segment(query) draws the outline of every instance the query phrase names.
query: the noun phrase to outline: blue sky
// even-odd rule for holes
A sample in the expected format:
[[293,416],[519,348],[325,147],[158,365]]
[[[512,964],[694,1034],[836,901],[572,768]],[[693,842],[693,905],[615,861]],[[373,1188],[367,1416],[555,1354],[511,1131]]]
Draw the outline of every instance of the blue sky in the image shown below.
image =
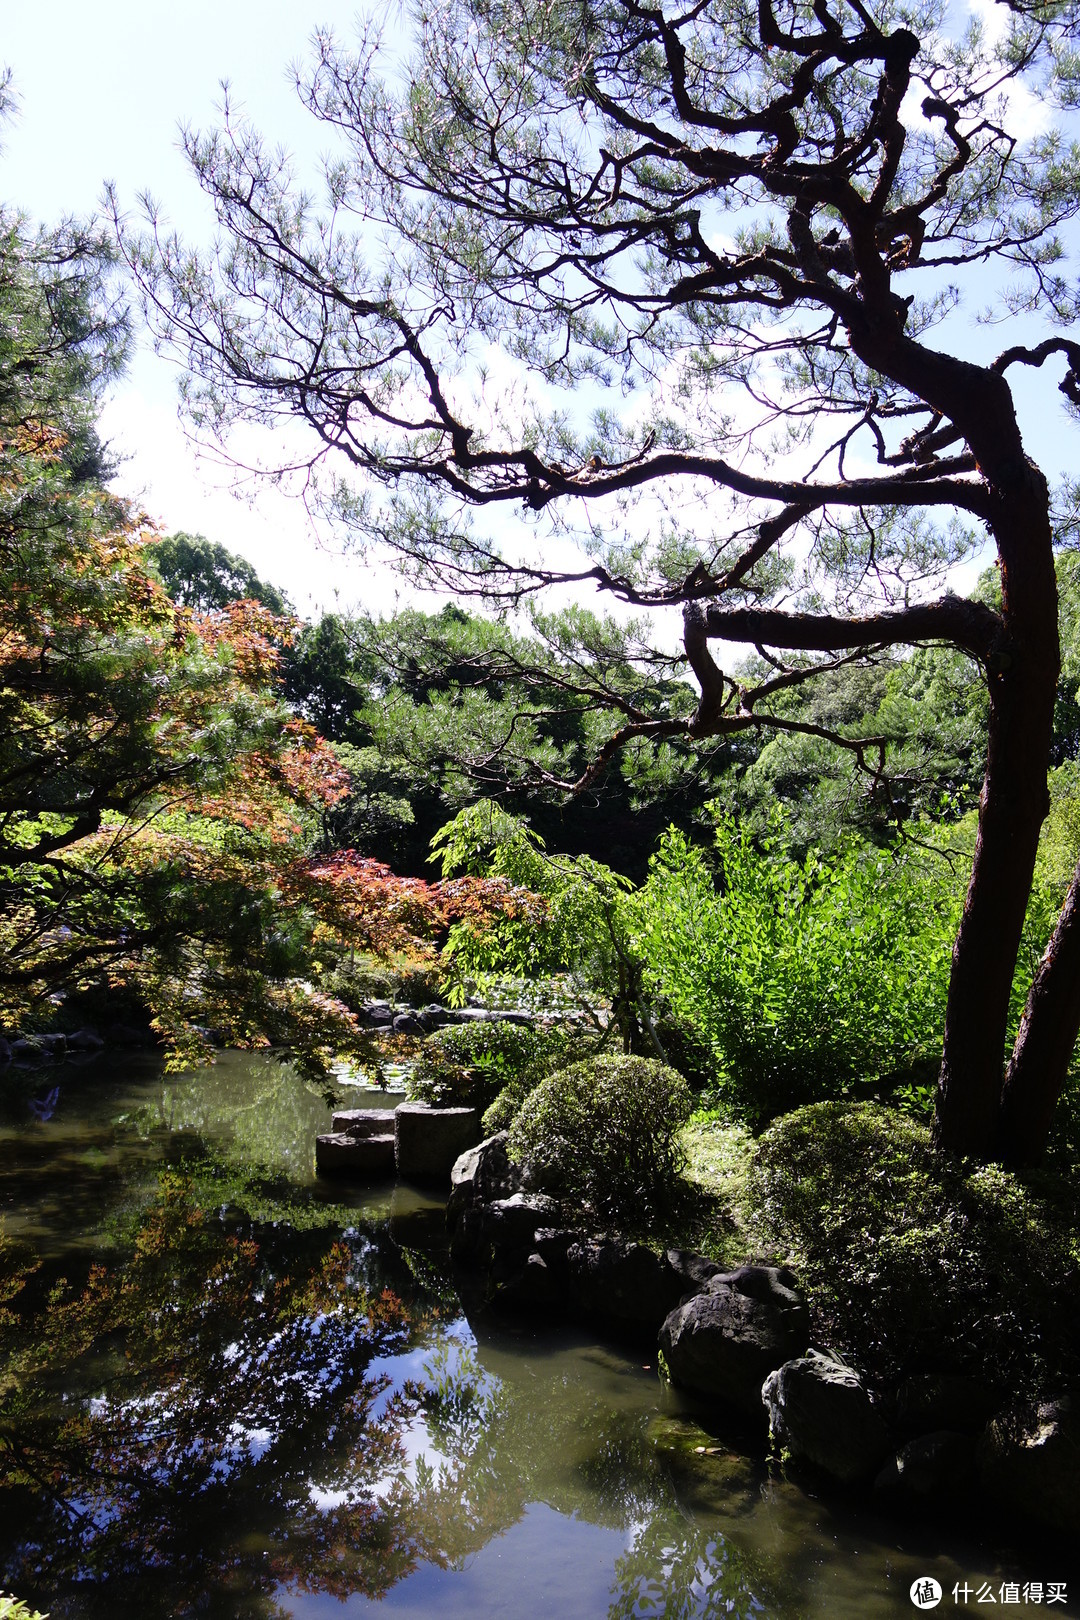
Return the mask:
[[[4,5],[0,61],[13,69],[18,115],[1,133],[2,198],[45,224],[66,214],[85,215],[99,209],[105,180],[113,181],[127,207],[146,189],[163,201],[170,221],[191,239],[206,240],[211,222],[208,207],[178,151],[178,127],[185,122],[200,128],[214,121],[222,78],[256,124],[295,153],[300,165],[313,168],[321,149],[321,132],[299,105],[287,73],[287,63],[303,56],[312,29],[325,23],[348,35],[358,12],[354,0],[319,0],[318,4],[281,0],[191,0],[181,7],[136,0],[54,0],[50,5]],[[114,448],[129,457],[119,480],[167,530],[199,531],[248,557],[262,573],[287,589],[301,612],[340,603],[390,607],[394,588],[386,576],[317,548],[298,503],[263,490],[256,509],[226,493],[224,475],[194,461],[176,419],[176,369],[142,345],[128,377],[107,407],[103,426]]]

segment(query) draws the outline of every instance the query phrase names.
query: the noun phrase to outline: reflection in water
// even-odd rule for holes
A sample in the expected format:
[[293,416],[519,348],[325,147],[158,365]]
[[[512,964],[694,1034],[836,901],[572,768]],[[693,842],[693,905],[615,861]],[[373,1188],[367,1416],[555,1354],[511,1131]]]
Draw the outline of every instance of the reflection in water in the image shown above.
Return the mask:
[[15,1088],[0,1109],[1,1190],[10,1234],[33,1241],[38,1270],[8,1244],[0,1296],[0,1551],[5,1583],[63,1620],[198,1616],[244,1620],[374,1614],[435,1617],[560,1615],[565,1620],[903,1614],[914,1576],[1004,1578],[982,1554],[946,1556],[930,1542],[902,1552],[891,1529],[844,1521],[751,1461],[708,1442],[637,1356],[568,1331],[539,1332],[463,1310],[445,1267],[438,1202],[400,1187],[371,1198],[314,1182],[312,1138],[327,1122],[325,1103],[270,1061],[229,1057],[211,1074],[162,1080],[152,1066],[62,1075],[51,1119],[33,1115]]

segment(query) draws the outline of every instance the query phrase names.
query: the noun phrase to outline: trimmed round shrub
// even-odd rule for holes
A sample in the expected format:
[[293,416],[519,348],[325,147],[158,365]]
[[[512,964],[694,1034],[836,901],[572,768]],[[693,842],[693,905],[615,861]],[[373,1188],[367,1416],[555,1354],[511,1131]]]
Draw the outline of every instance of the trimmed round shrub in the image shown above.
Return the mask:
[[675,1070],[654,1060],[635,1056],[596,1056],[548,1076],[525,1098],[510,1127],[509,1153],[525,1169],[529,1180],[540,1189],[592,1207],[601,1215],[626,1223],[639,1223],[670,1204],[681,1166],[677,1135],[689,1117],[693,1103],[686,1082]]
[[586,1043],[583,1038],[561,1027],[538,1027],[497,1020],[442,1027],[425,1042],[422,1054],[406,1085],[410,1098],[436,1106],[468,1106],[487,1109],[510,1083],[521,1090],[522,1096],[545,1075],[579,1058]]
[[746,1186],[745,1207],[752,1236],[792,1263],[810,1293],[817,1335],[881,1381],[919,1372],[964,1372],[1013,1393],[1068,1385],[1080,1378],[1080,1245],[1075,1234],[1080,1191],[1064,1177],[1034,1176],[1022,1180],[997,1166],[972,1164],[933,1152],[927,1127],[877,1105],[830,1102],[805,1106],[778,1121],[760,1137]]

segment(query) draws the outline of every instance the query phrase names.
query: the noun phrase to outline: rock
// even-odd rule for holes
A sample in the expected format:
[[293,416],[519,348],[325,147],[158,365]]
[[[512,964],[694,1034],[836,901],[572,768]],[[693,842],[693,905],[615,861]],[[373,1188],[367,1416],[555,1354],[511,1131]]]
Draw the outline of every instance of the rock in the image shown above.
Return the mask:
[[733,1273],[718,1273],[709,1279],[702,1291],[671,1310],[660,1328],[659,1342],[672,1380],[698,1394],[721,1400],[755,1418],[761,1418],[761,1385],[766,1375],[806,1348],[809,1332],[808,1308],[787,1269],[745,1266]]
[[0,1036],[0,1065],[6,1065],[10,1063],[12,1059],[12,1049],[11,1045],[5,1037]]
[[507,1151],[508,1132],[502,1131],[478,1143],[459,1156],[450,1170],[451,1189],[446,1208],[447,1225],[452,1229],[461,1210],[470,1205],[505,1198],[520,1190],[521,1178],[519,1168],[510,1161]]
[[442,1027],[452,1021],[453,1015],[446,1007],[438,1003],[431,1003],[421,1009],[421,1017],[425,1019],[428,1027],[432,1030]]
[[1077,1540],[1080,1536],[1080,1412],[1072,1395],[1041,1402],[1033,1412],[1001,1414],[989,1425],[978,1446],[977,1463],[980,1480],[989,1495],[1009,1513],[1051,1528]]
[[998,1408],[1000,1401],[994,1390],[977,1379],[957,1374],[928,1374],[910,1377],[902,1382],[897,1392],[897,1421],[903,1430],[912,1431],[948,1430],[979,1431]]
[[335,1110],[332,1115],[331,1132],[348,1135],[355,1138],[388,1135],[392,1137],[394,1133],[394,1112],[388,1109],[369,1108],[365,1109]]
[[564,1283],[560,1275],[551,1268],[539,1253],[528,1254],[524,1262],[512,1260],[508,1254],[497,1254],[492,1265],[490,1277],[494,1296],[501,1305],[526,1310],[558,1308],[564,1297]]
[[413,1012],[405,1012],[394,1015],[392,1025],[394,1033],[399,1035],[422,1036],[428,1032],[421,1018]]
[[563,1276],[568,1275],[567,1257],[570,1247],[585,1240],[585,1235],[579,1229],[542,1227],[537,1229],[534,1241],[536,1251],[552,1269],[559,1270]]
[[549,1227],[560,1212],[556,1201],[541,1194],[518,1192],[505,1199],[498,1199],[488,1203],[476,1202],[461,1209],[451,1237],[451,1256],[460,1263],[493,1267],[493,1281],[504,1287],[516,1272],[526,1265],[530,1252],[534,1249],[538,1230]]
[[875,1492],[891,1504],[916,1506],[932,1504],[939,1501],[953,1503],[956,1498],[969,1492],[975,1480],[975,1440],[972,1435],[950,1430],[944,1430],[920,1436],[904,1445],[886,1464],[874,1482]]
[[696,1252],[674,1249],[668,1249],[667,1258],[669,1264],[685,1283],[684,1293],[688,1295],[700,1291],[715,1277],[721,1274],[721,1267],[715,1262]]
[[46,1032],[37,1037],[48,1052],[57,1057],[62,1058],[66,1053],[69,1043],[67,1034],[63,1032]]
[[374,1178],[395,1175],[395,1138],[391,1135],[358,1137],[342,1132],[316,1136],[316,1171],[320,1174],[343,1174]]
[[80,1052],[92,1052],[101,1050],[104,1045],[104,1041],[97,1031],[89,1027],[84,1027],[74,1032],[68,1036],[67,1044],[70,1050]]
[[559,1214],[558,1202],[546,1195],[519,1191],[506,1198],[482,1206],[485,1225],[496,1250],[517,1251],[530,1251],[534,1246],[538,1230],[550,1228],[552,1222]]
[[836,1480],[849,1484],[867,1477],[879,1469],[889,1446],[888,1433],[858,1373],[829,1357],[811,1349],[804,1357],[789,1361],[768,1375],[761,1392],[774,1440],[794,1458],[812,1464]]
[[11,1060],[16,1064],[27,1066],[36,1066],[49,1061],[49,1054],[45,1046],[37,1036],[17,1036],[10,1044]]
[[423,1104],[405,1102],[395,1109],[395,1130],[398,1173],[403,1177],[419,1180],[447,1180],[460,1154],[479,1141],[481,1134],[480,1117],[478,1109],[464,1107],[430,1108]]
[[374,1027],[379,1027],[392,1025],[394,1017],[393,1010],[387,1002],[372,1002],[365,1005],[361,1010],[367,1022]]
[[653,1336],[686,1291],[686,1277],[673,1266],[667,1256],[659,1256],[643,1245],[621,1239],[585,1239],[570,1244],[564,1252],[572,1303],[578,1314],[626,1327],[638,1328]]

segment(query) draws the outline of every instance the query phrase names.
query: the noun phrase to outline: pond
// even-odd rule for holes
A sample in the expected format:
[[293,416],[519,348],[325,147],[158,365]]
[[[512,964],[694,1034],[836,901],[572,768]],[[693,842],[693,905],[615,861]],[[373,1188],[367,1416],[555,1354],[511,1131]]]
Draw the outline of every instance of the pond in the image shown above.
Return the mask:
[[[441,1201],[403,1185],[366,1190],[315,1181],[312,1142],[330,1118],[324,1100],[272,1057],[227,1053],[213,1070],[166,1078],[153,1058],[108,1056],[34,1075],[11,1072],[2,1080],[0,1201],[5,1237],[0,1303],[0,1562],[4,1586],[63,1620],[209,1616],[217,1620],[350,1620],[357,1616],[594,1620],[668,1616],[869,1617],[912,1613],[911,1583],[930,1575],[946,1590],[940,1612],[955,1611],[954,1584],[1011,1603],[1009,1583],[1065,1580],[1053,1552],[1019,1557],[810,1495],[718,1437],[702,1452],[694,1412],[660,1381],[653,1355],[561,1326],[500,1320],[457,1284],[444,1250]],[[1080,1614],[1071,1600],[1050,1612]]]

